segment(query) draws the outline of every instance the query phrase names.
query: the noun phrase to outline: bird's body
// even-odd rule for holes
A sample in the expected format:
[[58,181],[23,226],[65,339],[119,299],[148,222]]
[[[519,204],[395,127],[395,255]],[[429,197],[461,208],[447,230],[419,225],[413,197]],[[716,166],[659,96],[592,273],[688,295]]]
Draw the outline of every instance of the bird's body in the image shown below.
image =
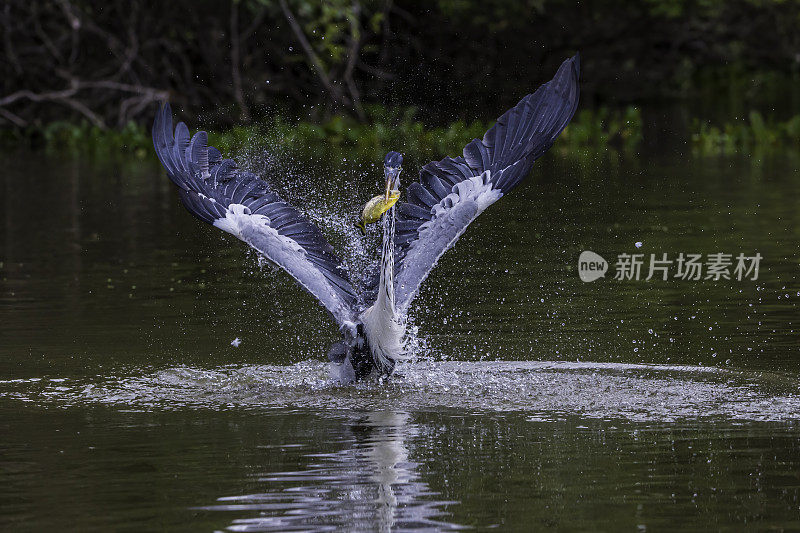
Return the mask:
[[397,361],[406,357],[404,346],[406,312],[419,287],[444,252],[452,246],[469,225],[482,211],[516,186],[530,171],[534,161],[547,151],[574,114],[578,100],[579,61],[578,55],[564,62],[554,78],[500,117],[481,139],[475,139],[464,148],[463,156],[430,163],[422,168],[419,181],[406,188],[406,201],[397,205],[402,157],[397,151],[388,153],[383,164],[387,184],[384,194],[368,202],[358,225],[365,232],[366,225],[382,218],[383,235],[380,259],[373,266],[364,286],[357,288],[351,283],[349,273],[317,227],[270,190],[267,183],[252,174],[238,170],[234,162],[207,145],[207,134],[200,132],[190,139],[186,126],[180,122],[173,133],[170,106],[163,106],[156,118],[152,134],[156,151],[170,178],[180,188],[181,201],[195,216],[241,239],[284,270],[325,307],[337,323],[343,339],[333,345],[328,355],[340,380],[353,381],[373,375],[390,375]]

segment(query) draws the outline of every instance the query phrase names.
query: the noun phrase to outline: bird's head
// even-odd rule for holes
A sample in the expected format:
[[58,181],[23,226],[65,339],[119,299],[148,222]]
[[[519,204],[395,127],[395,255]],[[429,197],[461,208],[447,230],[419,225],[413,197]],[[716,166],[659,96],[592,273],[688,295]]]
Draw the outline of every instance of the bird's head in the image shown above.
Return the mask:
[[384,173],[386,181],[385,198],[388,202],[390,198],[390,193],[394,191],[399,191],[399,177],[402,170],[403,157],[400,153],[393,151],[389,151],[385,157],[384,162]]

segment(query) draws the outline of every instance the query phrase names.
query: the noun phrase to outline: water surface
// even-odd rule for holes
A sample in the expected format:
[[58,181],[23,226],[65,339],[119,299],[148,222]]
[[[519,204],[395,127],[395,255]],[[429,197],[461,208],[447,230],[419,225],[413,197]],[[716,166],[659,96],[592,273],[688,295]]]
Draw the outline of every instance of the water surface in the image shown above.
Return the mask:
[[[673,530],[800,529],[800,371],[797,336],[800,254],[800,174],[792,157],[698,160],[680,151],[660,146],[635,158],[611,153],[545,157],[528,182],[481,216],[429,278],[411,310],[417,357],[388,382],[342,387],[331,383],[322,357],[337,332],[314,301],[227,236],[196,221],[181,208],[169,182],[151,160],[87,161],[23,154],[11,158],[2,178],[3,232],[0,246],[0,525],[4,529],[247,531],[460,529]],[[368,257],[377,237],[355,242],[350,219],[378,185],[377,171],[365,165],[348,170],[292,167],[284,162],[267,167],[275,184],[323,225],[357,271]],[[761,253],[759,280],[613,280],[613,275],[586,285],[577,276],[577,255],[588,248],[613,261],[619,253]]]

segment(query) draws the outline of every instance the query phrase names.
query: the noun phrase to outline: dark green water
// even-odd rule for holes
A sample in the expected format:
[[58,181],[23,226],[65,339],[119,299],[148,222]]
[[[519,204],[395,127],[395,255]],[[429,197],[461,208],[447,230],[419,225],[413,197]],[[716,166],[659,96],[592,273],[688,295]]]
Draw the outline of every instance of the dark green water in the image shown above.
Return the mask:
[[[186,214],[162,171],[152,161],[66,161],[37,154],[9,155],[2,177],[0,263],[0,530],[199,531],[451,529],[657,531],[800,529],[800,174],[795,157],[695,159],[676,150],[662,148],[633,159],[604,154],[576,159],[548,155],[525,185],[483,214],[433,272],[411,310],[418,355],[391,383],[339,387],[330,383],[322,356],[337,334],[320,308],[281,273],[262,266],[236,242]],[[273,164],[273,181],[324,225],[355,267],[361,266],[375,239],[356,242],[350,219],[378,185],[376,170],[327,171]],[[620,253],[645,253],[644,279],[650,253],[675,259],[680,253],[762,254],[758,280],[614,280],[614,262]],[[578,279],[577,256],[588,249],[612,263],[606,278],[587,284]]]

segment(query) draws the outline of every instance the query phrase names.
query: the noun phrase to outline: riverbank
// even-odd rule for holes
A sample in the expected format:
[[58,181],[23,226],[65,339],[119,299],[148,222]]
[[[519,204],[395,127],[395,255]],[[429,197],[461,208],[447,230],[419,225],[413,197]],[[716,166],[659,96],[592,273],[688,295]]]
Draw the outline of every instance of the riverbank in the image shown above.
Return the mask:
[[[358,162],[376,161],[389,148],[403,150],[419,163],[459,153],[465,144],[484,133],[491,126],[491,122],[475,121],[471,122],[457,121],[445,126],[428,127],[420,120],[417,108],[409,107],[399,110],[389,110],[380,106],[368,106],[368,121],[362,123],[349,115],[336,115],[320,123],[292,120],[280,116],[267,121],[209,132],[210,143],[227,155],[262,150],[279,151],[289,155],[303,156],[328,161],[344,158]],[[88,123],[53,122],[42,127],[3,132],[0,142],[3,152],[23,148],[70,156],[111,157],[121,153],[144,159],[153,155],[149,129],[132,121],[121,129],[102,129]],[[704,157],[716,156],[755,155],[778,151],[800,152],[800,114],[785,120],[769,120],[756,110],[743,117],[717,123],[696,119],[692,120],[687,131],[673,133],[690,143],[693,155]],[[644,139],[644,121],[641,107],[631,106],[619,109],[604,107],[580,110],[558,141],[559,150],[568,154],[582,154],[608,151],[629,155],[637,153]]]

